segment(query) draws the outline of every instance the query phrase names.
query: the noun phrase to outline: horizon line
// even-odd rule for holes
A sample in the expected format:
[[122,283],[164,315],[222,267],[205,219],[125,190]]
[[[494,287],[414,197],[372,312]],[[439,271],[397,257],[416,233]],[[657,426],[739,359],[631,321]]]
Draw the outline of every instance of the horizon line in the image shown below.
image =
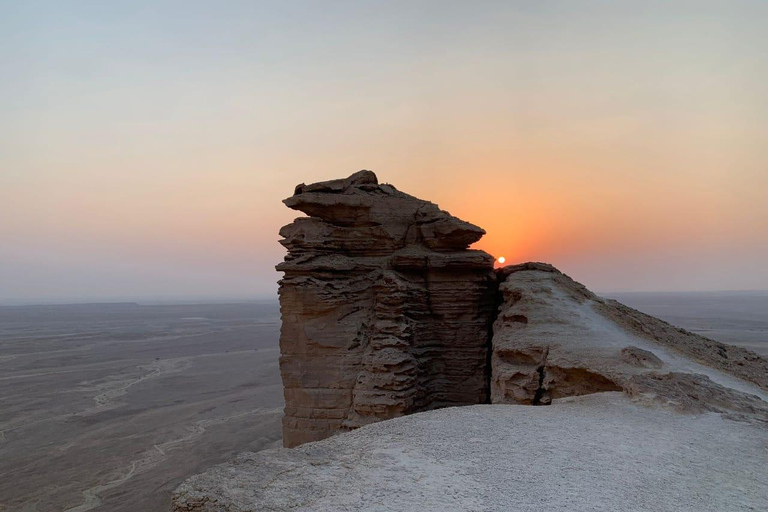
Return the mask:
[[[271,295],[247,295],[183,296],[138,296],[116,297],[76,297],[54,298],[26,298],[22,299],[6,298],[0,298],[0,307],[50,306],[103,305],[135,304],[140,306],[165,305],[241,304],[250,303],[278,302],[278,293]],[[638,294],[655,294],[659,295],[668,294],[764,294],[768,295],[768,289],[716,289],[714,290],[657,290],[653,291],[637,290],[596,291],[595,294],[602,297],[613,295]]]

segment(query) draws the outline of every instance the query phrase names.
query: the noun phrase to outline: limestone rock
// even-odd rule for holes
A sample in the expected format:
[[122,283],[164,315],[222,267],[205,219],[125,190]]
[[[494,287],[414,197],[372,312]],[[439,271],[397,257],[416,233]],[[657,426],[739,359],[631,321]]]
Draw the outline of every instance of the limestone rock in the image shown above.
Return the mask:
[[705,375],[676,372],[665,373],[650,372],[632,376],[626,383],[626,390],[628,394],[643,401],[651,400],[664,405],[670,405],[685,412],[703,412],[707,411],[721,413],[733,419],[762,423],[768,426],[768,403],[756,395],[740,392],[718,384]]
[[283,203],[308,215],[280,229],[288,255],[277,269],[285,273],[279,288],[282,318],[280,363],[286,404],[283,426],[284,444],[290,447],[375,421],[445,406],[482,403],[488,400],[487,373],[488,337],[494,308],[495,278],[491,255],[466,248],[485,234],[481,228],[456,218],[432,204],[401,192],[390,185],[380,184],[372,171],[360,171],[345,179],[297,186],[294,194]]
[[499,269],[499,291],[502,297],[492,339],[491,399],[493,403],[548,404],[554,399],[608,391],[625,391],[634,397],[651,396],[656,400],[686,410],[705,410],[763,415],[767,404],[755,395],[768,390],[768,361],[747,350],[713,341],[677,328],[611,300],[604,300],[550,265],[539,263],[528,263]]
[[644,350],[634,346],[629,346],[621,349],[621,354],[623,362],[635,366],[646,368],[659,368],[663,367],[663,361],[651,352],[647,350]]

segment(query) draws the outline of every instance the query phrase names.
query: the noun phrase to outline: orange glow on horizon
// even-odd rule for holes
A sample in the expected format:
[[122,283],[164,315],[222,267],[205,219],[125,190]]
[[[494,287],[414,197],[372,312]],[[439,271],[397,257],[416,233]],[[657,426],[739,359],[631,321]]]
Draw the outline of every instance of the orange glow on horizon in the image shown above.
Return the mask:
[[[522,10],[502,1],[481,9],[461,3],[431,13],[429,32],[402,27],[400,8],[373,5],[332,16],[336,20],[372,9],[327,38],[329,20],[309,12],[296,31],[281,30],[284,12],[267,6],[255,17],[252,6],[233,7],[214,20],[199,20],[206,30],[171,31],[157,20],[179,21],[173,8],[160,8],[147,19],[118,17],[120,30],[104,30],[104,12],[87,8],[73,18],[68,7],[50,7],[62,16],[19,10],[21,29],[10,34],[26,51],[13,54],[8,74],[19,79],[0,99],[6,136],[0,162],[0,275],[4,295],[19,297],[96,293],[105,277],[114,277],[113,294],[121,295],[121,285],[149,293],[273,293],[285,248],[278,244],[280,228],[302,215],[280,203],[299,184],[343,178],[365,167],[403,192],[434,203],[455,216],[483,228],[487,234],[471,247],[504,258],[504,265],[541,260],[567,270],[595,289],[768,289],[768,160],[763,144],[768,122],[754,107],[768,102],[763,46],[762,7],[740,8],[724,18],[721,6],[680,16],[668,6],[629,6],[591,10],[564,2],[559,8]],[[69,28],[106,44],[83,45],[82,37],[60,37],[62,20],[77,20]],[[176,268],[181,284],[163,285],[155,279]]]

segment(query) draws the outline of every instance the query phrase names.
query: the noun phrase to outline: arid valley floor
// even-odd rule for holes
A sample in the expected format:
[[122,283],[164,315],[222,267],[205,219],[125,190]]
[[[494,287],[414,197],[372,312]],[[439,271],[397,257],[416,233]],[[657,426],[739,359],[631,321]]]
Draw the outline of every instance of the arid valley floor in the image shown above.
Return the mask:
[[277,363],[279,318],[277,303],[249,304],[142,306],[134,304],[10,307],[0,308],[0,509],[4,511],[168,511],[171,490],[186,477],[246,449],[255,451],[279,442],[283,399]]
[[[183,305],[95,304],[88,305],[0,307],[0,512],[166,511],[170,509],[170,493],[185,477],[232,458],[237,453],[279,445],[283,399],[278,367],[279,312],[277,302],[257,303]],[[768,356],[768,293],[691,293],[657,294],[609,294],[637,309],[717,340],[739,345]]]

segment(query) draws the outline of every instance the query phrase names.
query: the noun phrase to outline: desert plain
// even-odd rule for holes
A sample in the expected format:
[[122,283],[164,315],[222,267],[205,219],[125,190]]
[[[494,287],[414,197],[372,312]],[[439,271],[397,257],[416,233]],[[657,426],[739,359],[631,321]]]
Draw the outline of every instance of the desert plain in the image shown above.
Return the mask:
[[[169,511],[172,490],[186,478],[247,451],[253,452],[281,445],[282,389],[278,367],[280,318],[277,301],[204,304],[151,304],[131,303],[16,306],[0,306],[0,512]],[[741,346],[768,356],[768,292],[719,292],[715,293],[649,293],[603,294],[647,313],[716,340]]]

